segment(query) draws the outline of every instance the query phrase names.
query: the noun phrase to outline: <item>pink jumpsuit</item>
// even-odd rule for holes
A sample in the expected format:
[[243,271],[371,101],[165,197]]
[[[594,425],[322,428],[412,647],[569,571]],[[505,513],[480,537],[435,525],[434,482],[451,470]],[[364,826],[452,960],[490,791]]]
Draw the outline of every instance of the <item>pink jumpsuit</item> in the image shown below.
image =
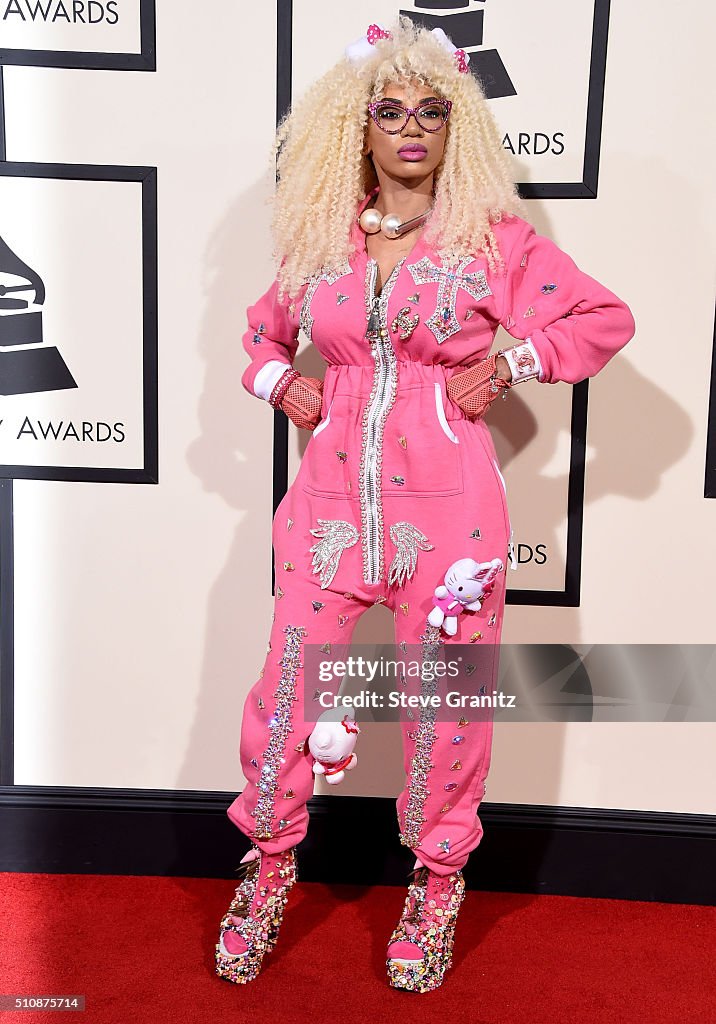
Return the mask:
[[[428,656],[443,645],[476,643],[490,650],[494,684],[505,602],[506,571],[501,571],[480,610],[460,613],[455,637],[427,624],[435,592],[453,561],[466,558],[515,564],[504,483],[490,432],[482,420],[470,421],[445,392],[448,378],[487,356],[500,323],[515,339],[530,339],[542,383],[577,382],[596,374],[633,336],[635,327],[629,307],[523,219],[509,216],[493,226],[508,270],[502,275],[490,273],[485,256],[464,258],[448,269],[421,236],[376,294],[377,262],[369,257],[357,219],[353,226],[354,256],[336,271],[312,277],[294,302],[278,302],[276,282],[247,312],[249,328],[242,341],[252,360],[241,381],[252,395],[257,374],[270,363],[292,365],[301,328],[327,361],[321,420],[309,440],[297,475],[275,513],[272,530],[276,569],[276,592],[269,648],[261,675],[246,697],[239,754],[247,785],[226,811],[233,822],[266,853],[280,852],[303,839],[308,825],[307,801],[314,793],[313,759],[305,743],[322,708],[304,709],[304,691],[311,695],[315,684],[302,676],[306,644],[347,646],[359,617],[371,606],[383,601],[394,614],[396,646],[404,642]],[[469,721],[456,710],[454,722],[422,712],[401,722],[406,782],[396,804],[401,839],[431,870],[444,875],[462,867],[483,836],[478,811],[490,763],[492,716]],[[367,326],[383,328],[369,341]],[[358,206],[359,215],[377,189]]]

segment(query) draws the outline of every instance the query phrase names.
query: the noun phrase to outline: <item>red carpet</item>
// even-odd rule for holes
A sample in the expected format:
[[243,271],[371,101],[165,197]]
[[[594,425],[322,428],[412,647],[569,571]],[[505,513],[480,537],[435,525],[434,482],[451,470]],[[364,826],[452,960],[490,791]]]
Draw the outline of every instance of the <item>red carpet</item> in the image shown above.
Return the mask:
[[[367,1021],[491,1024],[714,1024],[716,1015],[713,978],[716,959],[716,910],[707,907],[468,891],[457,923],[454,962],[440,990],[424,994],[397,992],[384,981],[384,946],[402,908],[404,890],[391,887],[363,888],[300,883],[293,891],[279,940],[260,977],[248,986],[235,986],[213,975],[213,950],[218,922],[234,891],[231,880],[0,873],[2,913],[1,994],[85,994],[87,1011],[72,1018],[88,1024],[220,1024],[245,1021],[356,1024]],[[49,1012],[3,1012],[2,1023],[68,1020]]]

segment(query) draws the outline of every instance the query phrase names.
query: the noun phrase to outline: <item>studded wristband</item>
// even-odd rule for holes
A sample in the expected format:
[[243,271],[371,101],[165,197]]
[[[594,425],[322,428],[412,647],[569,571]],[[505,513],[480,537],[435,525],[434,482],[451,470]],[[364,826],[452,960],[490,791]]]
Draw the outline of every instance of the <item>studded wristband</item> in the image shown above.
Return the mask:
[[292,368],[286,371],[279,379],[273,389],[269,397],[269,403],[276,409],[280,409],[285,393],[292,382],[294,380],[301,375],[299,370]]
[[511,384],[516,384],[540,376],[541,368],[538,353],[529,337],[519,344],[506,349],[499,349],[497,355],[503,355],[511,369]]

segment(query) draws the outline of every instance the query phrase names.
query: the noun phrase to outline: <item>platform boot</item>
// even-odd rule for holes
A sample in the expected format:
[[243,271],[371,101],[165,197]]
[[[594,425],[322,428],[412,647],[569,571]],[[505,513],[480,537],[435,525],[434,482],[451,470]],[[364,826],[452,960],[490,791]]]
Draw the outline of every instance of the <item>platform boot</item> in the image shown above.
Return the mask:
[[268,855],[252,844],[253,859],[242,861],[239,870],[240,881],[232,901],[220,924],[220,936],[215,948],[216,972],[218,976],[233,983],[244,984],[254,979],[260,972],[265,954],[272,950],[277,939],[289,893],[298,878],[295,847],[274,855]]
[[452,964],[452,952],[456,920],[465,892],[465,882],[460,869],[448,875],[439,875],[421,864],[413,870],[402,915],[390,938],[387,953],[387,968],[389,984],[393,987],[409,991],[425,992],[435,989],[442,983],[445,972]]

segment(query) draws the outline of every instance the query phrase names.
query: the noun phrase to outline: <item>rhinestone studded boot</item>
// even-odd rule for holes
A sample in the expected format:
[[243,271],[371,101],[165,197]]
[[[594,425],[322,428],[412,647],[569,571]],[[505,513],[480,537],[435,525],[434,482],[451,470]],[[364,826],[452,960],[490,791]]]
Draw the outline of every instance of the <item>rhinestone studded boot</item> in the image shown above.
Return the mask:
[[445,972],[451,965],[454,934],[457,915],[465,893],[465,885],[462,873],[459,869],[447,876],[441,876],[422,865],[411,872],[414,877],[409,885],[402,915],[390,938],[387,953],[387,966],[389,983],[393,987],[410,991],[425,992],[435,989],[442,983]]
[[252,844],[252,851],[258,851],[254,859],[242,862],[239,869],[240,883],[235,892],[235,896],[220,923],[220,936],[215,948],[216,972],[218,976],[233,983],[242,984],[253,980],[260,972],[264,957],[275,945],[289,892],[297,880],[297,869],[295,847],[274,855],[268,855]]

